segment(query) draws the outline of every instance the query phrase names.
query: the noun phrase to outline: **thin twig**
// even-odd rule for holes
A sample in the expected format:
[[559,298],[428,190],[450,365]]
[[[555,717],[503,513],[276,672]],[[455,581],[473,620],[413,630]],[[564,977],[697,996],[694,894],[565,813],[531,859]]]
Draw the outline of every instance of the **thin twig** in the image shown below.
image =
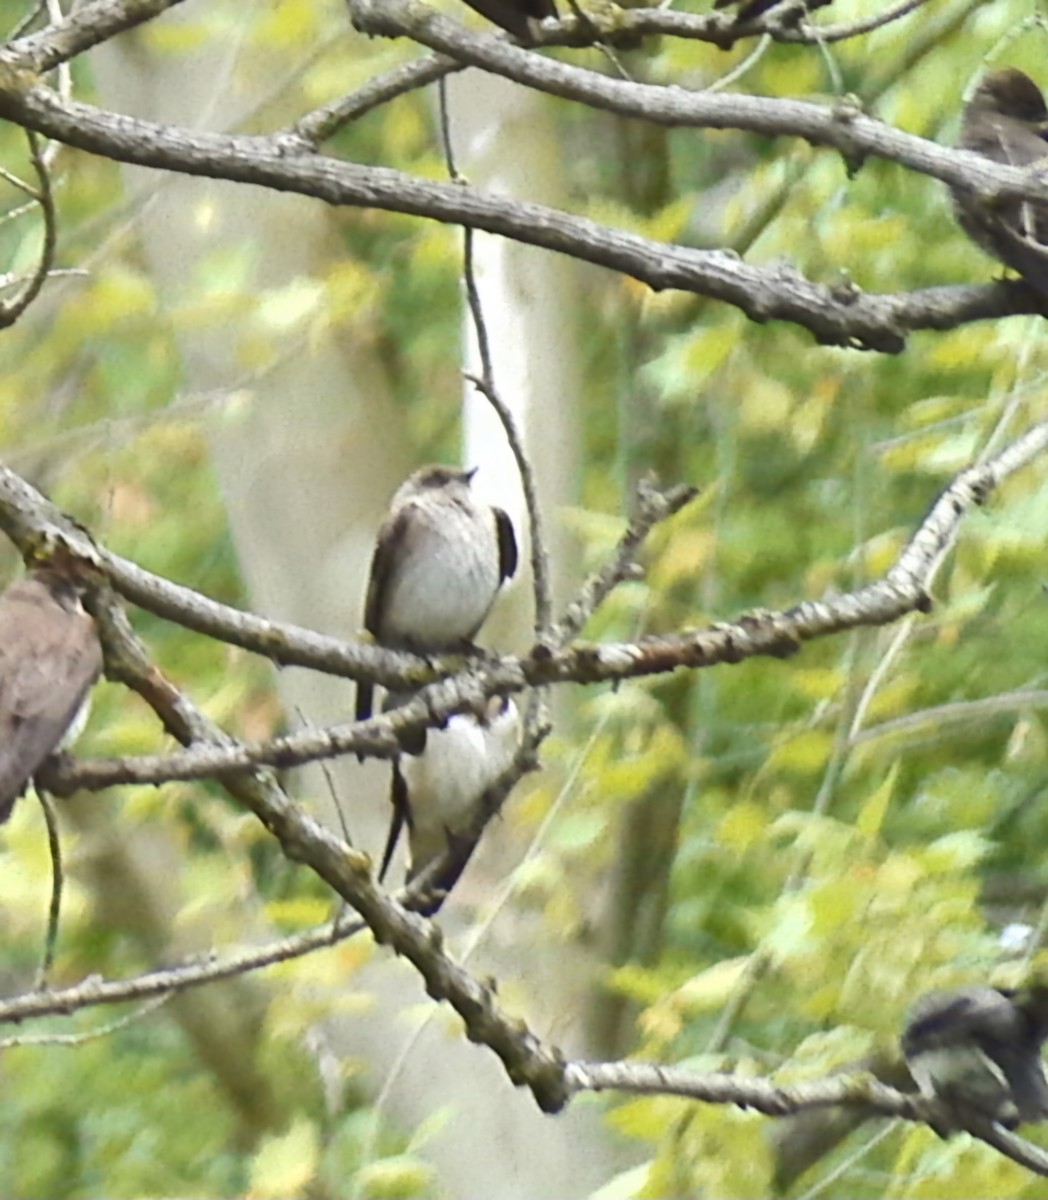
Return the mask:
[[698,488],[682,485],[661,492],[645,479],[638,482],[629,522],[612,557],[599,572],[587,579],[555,628],[554,637],[557,644],[565,645],[575,638],[611,592],[621,583],[639,577],[641,572],[636,560],[639,550],[655,525],[669,519],[698,495]]
[[400,65],[373,78],[352,93],[301,118],[282,134],[291,146],[300,141],[305,149],[314,149],[330,138],[345,126],[392,100],[464,69],[462,65],[444,55],[427,55],[422,58]]
[[43,220],[43,236],[40,254],[35,268],[20,295],[0,304],[0,326],[9,326],[17,320],[38,295],[52,267],[57,243],[57,220],[49,168],[41,150],[38,134],[26,129],[30,152],[30,158],[38,178],[39,188],[35,196],[39,204]]
[[5,1048],[32,1046],[77,1046],[101,1039],[140,1021],[167,1003],[174,993],[170,992],[153,997],[146,1001],[132,1012],[96,1028],[75,1034],[58,1034],[54,1033],[34,1035],[29,1034],[0,1039],[0,1048]]
[[68,1015],[93,1006],[140,1001],[153,996],[169,996],[181,991],[243,975],[324,949],[361,932],[366,927],[359,917],[343,916],[333,927],[330,922],[302,933],[224,957],[210,955],[125,980],[104,981],[97,977],[91,977],[73,986],[57,990],[35,991],[0,1001],[0,1024],[10,1024],[47,1016]]
[[[481,377],[466,376],[489,402],[500,420],[516,463],[528,513],[535,613],[535,639],[540,642],[548,636],[552,613],[552,597],[548,551],[546,547],[541,513],[534,474],[513,415],[496,387],[489,335],[476,278],[474,259],[474,230],[464,225],[463,271],[465,287],[481,364]],[[440,106],[442,137],[448,173],[454,182],[463,183],[455,164],[451,139],[445,82],[442,78],[440,86]]]

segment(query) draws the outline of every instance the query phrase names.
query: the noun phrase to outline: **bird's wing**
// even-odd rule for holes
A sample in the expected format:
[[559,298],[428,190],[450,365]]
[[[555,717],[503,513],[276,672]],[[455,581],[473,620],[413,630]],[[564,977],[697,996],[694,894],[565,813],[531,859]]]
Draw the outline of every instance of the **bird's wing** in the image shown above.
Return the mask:
[[[57,750],[102,668],[101,651],[92,619],[83,612],[67,612],[51,598],[44,586],[27,579],[8,591],[0,602],[0,822],[4,821],[45,757]],[[40,620],[41,604],[46,604],[47,620]]]
[[912,1010],[903,1039],[904,1054],[910,1055],[930,1046],[945,1046],[966,1042],[1007,1042],[1022,1034],[1024,1022],[1010,999],[997,989],[988,987],[970,987],[947,993],[932,993],[921,998]]
[[393,762],[390,797],[392,812],[390,828],[384,849],[378,877],[380,883],[384,880],[401,833],[406,824],[410,831],[412,822],[409,797],[406,781],[398,763]]
[[[1048,166],[1048,144],[1033,130],[1012,123],[1004,132],[1001,139],[1004,161],[1016,166],[1023,167],[1039,163]],[[1024,202],[1016,204],[1018,232],[1024,237],[1035,242],[1048,241],[1048,212],[1043,205]]]
[[1046,157],[1048,153],[1048,144],[1036,132],[1017,121],[1009,121],[996,126],[1001,149],[1000,160],[1015,166],[1026,166]]
[[[995,161],[1023,168],[1045,160],[1048,155],[1048,144],[1037,131],[1021,120],[1003,116],[989,119],[983,126],[976,122],[966,128],[960,144]],[[1002,260],[1025,274],[1043,275],[1045,264],[1037,254],[1037,247],[1008,246],[1009,231],[1015,237],[1025,238],[1029,242],[1048,241],[1048,214],[1042,205],[1014,200],[996,211],[997,223],[1007,227],[1003,234],[996,228],[993,236],[1005,238],[1001,252]],[[984,214],[980,214],[980,221],[993,220]]]
[[[397,551],[410,527],[406,508],[388,517],[380,528],[371,562],[365,603],[364,626],[381,645],[383,608],[388,601],[388,591],[399,555]],[[373,711],[373,685],[361,682],[357,686],[355,716],[358,721],[369,718]]]
[[507,513],[503,509],[496,507],[493,510],[495,518],[499,553],[499,574],[500,582],[512,577],[516,571],[518,563],[518,549],[513,524]]
[[404,539],[410,528],[409,505],[405,506],[385,520],[380,528],[371,562],[365,606],[364,627],[381,642],[383,609],[392,577],[402,550]]

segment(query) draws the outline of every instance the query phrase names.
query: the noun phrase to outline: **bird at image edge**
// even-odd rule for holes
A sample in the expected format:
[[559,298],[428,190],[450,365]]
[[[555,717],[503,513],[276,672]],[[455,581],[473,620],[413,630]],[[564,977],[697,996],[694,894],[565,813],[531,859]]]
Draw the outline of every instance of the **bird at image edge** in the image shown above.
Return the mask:
[[102,669],[102,654],[94,622],[83,608],[77,586],[64,572],[41,565],[7,588],[0,598],[0,824],[8,819],[16,802],[46,758],[74,740],[86,719],[89,694]]

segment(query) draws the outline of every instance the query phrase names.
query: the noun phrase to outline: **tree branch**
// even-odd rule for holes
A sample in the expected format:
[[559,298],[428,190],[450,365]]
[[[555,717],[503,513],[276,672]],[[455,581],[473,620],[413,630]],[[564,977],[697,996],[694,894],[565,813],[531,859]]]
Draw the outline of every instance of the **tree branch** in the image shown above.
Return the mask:
[[[941,493],[884,579],[828,600],[805,601],[784,612],[760,610],[702,630],[642,638],[633,643],[537,645],[527,657],[506,656],[427,685],[406,705],[365,722],[308,730],[251,746],[231,740],[181,753],[88,764],[56,759],[41,777],[57,795],[81,787],[105,787],[120,782],[149,782],[256,771],[261,766],[287,765],[350,753],[390,757],[402,736],[444,723],[454,713],[477,709],[489,697],[558,682],[590,683],[665,673],[681,667],[701,668],[758,656],[787,657],[806,641],[858,627],[886,624],[914,611],[930,610],[927,582],[954,540],[961,518],[971,507],[982,504],[999,483],[1048,448],[1048,420],[1034,426],[995,457],[966,469]],[[261,620],[179,588],[189,604],[184,611],[150,604],[151,592],[140,593],[145,606],[185,625],[274,659],[355,678],[354,647],[289,626]],[[27,553],[59,513],[18,477],[0,467],[0,527]],[[62,535],[74,555],[91,553],[119,591],[131,565],[98,549],[67,523]],[[416,673],[410,670],[398,676],[392,667],[386,676],[402,691],[421,686]],[[599,579],[584,591],[587,606],[604,585]],[[614,576],[624,552],[621,548],[610,569]],[[201,609],[207,614],[206,629],[197,618]],[[585,614],[585,606],[570,618],[573,623]]]
[[806,101],[739,94],[724,94],[622,80],[533,53],[481,31],[468,30],[416,0],[351,0],[354,23],[365,33],[390,37],[407,36],[436,51],[546,93],[606,111],[673,128],[736,129],[766,136],[796,136],[814,145],[836,149],[849,164],[871,157],[883,158],[948,184],[971,187],[992,201],[1019,198],[1048,203],[1048,180],[1040,173],[996,163],[974,153],[943,146],[892,127],[846,103],[818,104]]
[[57,239],[57,219],[49,169],[40,146],[38,134],[26,129],[32,163],[37,176],[39,186],[34,195],[42,213],[43,227],[42,244],[38,261],[21,292],[11,300],[0,304],[0,326],[10,326],[23,314],[39,293],[53,265]]
[[[286,132],[268,137],[206,133],[137,119],[60,98],[27,74],[16,45],[0,51],[0,116],[65,143],[119,161],[309,195],[336,205],[379,208],[482,229],[625,273],[658,290],[672,288],[709,296],[734,305],[758,322],[786,319],[810,330],[820,342],[895,353],[904,348],[906,332],[926,328],[944,329],[987,317],[1040,312],[1041,298],[1021,283],[939,288],[895,295],[862,294],[857,288],[817,285],[789,266],[752,267],[731,254],[666,244],[535,203],[511,201],[464,185],[423,180],[386,168],[361,166],[310,153],[301,138]],[[456,25],[407,0],[387,0],[394,12],[415,15],[437,44],[455,46],[464,59],[553,93],[669,125],[743,129],[767,134],[794,135],[837,149],[852,162],[872,153],[949,182],[964,184],[991,204],[1007,197],[1048,200],[1048,179],[911,136],[846,108],[736,95],[699,94],[611,79],[518,49],[490,36],[458,34]],[[386,13],[358,0],[376,28],[398,28]]]
[[151,20],[179,4],[183,0],[94,0],[76,7],[64,20],[18,40],[13,44],[23,65],[39,74],[43,74],[116,35]]
[[[873,1115],[896,1118],[942,1127],[957,1119],[952,1110],[925,1096],[902,1092],[879,1082],[870,1074],[832,1076],[798,1084],[779,1086],[766,1079],[757,1079],[718,1072],[697,1073],[670,1066],[633,1062],[588,1063],[571,1061],[565,1068],[566,1084],[572,1096],[583,1091],[619,1090],[632,1094],[684,1096],[709,1103],[732,1104],[778,1118],[816,1109],[851,1108]],[[989,1122],[973,1122],[968,1131],[1036,1174],[1048,1176],[1048,1152]]]
[[[236,800],[248,808],[274,837],[289,861],[305,864],[362,917],[378,943],[387,944],[413,964],[434,1000],[447,1000],[461,1017],[471,1040],[485,1044],[499,1057],[513,1083],[529,1088],[542,1111],[556,1112],[566,1103],[560,1054],[542,1045],[521,1021],[510,1017],[498,1006],[493,987],[477,981],[445,954],[439,929],[390,898],[373,880],[368,856],[347,846],[306,814],[281,789],[269,771],[256,769],[252,775],[218,775],[217,780]],[[121,609],[100,591],[87,598],[103,644],[107,675],[138,692],[156,710],[170,733],[184,743],[200,740],[230,746],[234,741],[156,670]]]

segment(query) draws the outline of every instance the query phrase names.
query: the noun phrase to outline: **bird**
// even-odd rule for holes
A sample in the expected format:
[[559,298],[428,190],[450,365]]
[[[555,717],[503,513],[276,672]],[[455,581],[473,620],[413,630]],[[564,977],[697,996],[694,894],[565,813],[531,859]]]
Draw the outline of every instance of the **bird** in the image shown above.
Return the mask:
[[[765,13],[780,4],[783,0],[715,0],[714,8],[721,9],[737,3],[738,7],[735,17],[736,23],[748,22]],[[804,7],[809,11],[829,5],[833,0],[808,0]]]
[[[1048,108],[1041,90],[1029,76],[1014,67],[986,73],[963,110],[958,146],[995,161],[1021,167],[1040,162],[1048,167]],[[961,226],[971,240],[1002,263],[1018,271],[1029,284],[1044,296],[1048,296],[1048,206],[1013,200],[991,209],[972,190],[953,186],[954,211]]]
[[521,41],[530,42],[532,38],[529,20],[541,20],[548,17],[558,19],[558,12],[552,0],[465,0],[469,7],[496,25],[507,31]]
[[[423,654],[472,650],[472,641],[485,620],[503,583],[514,575],[519,559],[513,525],[505,511],[477,499],[470,488],[477,469],[465,470],[433,464],[416,470],[395,492],[388,515],[380,528],[370,568],[363,624],[379,645]],[[356,720],[368,719],[373,709],[373,685],[359,682],[356,699]],[[387,697],[385,709],[393,708],[407,697]]]
[[1041,1053],[1048,1031],[1048,988],[1037,985],[1021,989],[974,986],[924,995],[912,1007],[902,1039],[903,1055],[922,1094],[942,1100],[956,1113],[958,1127],[965,1127],[974,1120],[993,1121],[1009,1129],[1048,1118],[1048,1085]]
[[[422,754],[403,756],[394,762],[391,792],[392,818],[379,872],[380,881],[384,880],[403,827],[408,829],[410,863],[406,877],[408,884],[468,833],[487,789],[509,768],[520,742],[520,715],[512,699],[496,696],[489,698],[480,716],[469,713],[452,716],[444,729],[430,731]],[[467,854],[457,866],[455,877],[463,870],[471,847],[467,847]],[[451,886],[455,879],[439,881],[443,887]]]
[[76,582],[65,571],[43,564],[34,568],[0,594],[0,825],[8,820],[15,804],[45,759],[75,740],[86,721],[90,690],[102,672],[102,653],[94,621],[84,609]]

